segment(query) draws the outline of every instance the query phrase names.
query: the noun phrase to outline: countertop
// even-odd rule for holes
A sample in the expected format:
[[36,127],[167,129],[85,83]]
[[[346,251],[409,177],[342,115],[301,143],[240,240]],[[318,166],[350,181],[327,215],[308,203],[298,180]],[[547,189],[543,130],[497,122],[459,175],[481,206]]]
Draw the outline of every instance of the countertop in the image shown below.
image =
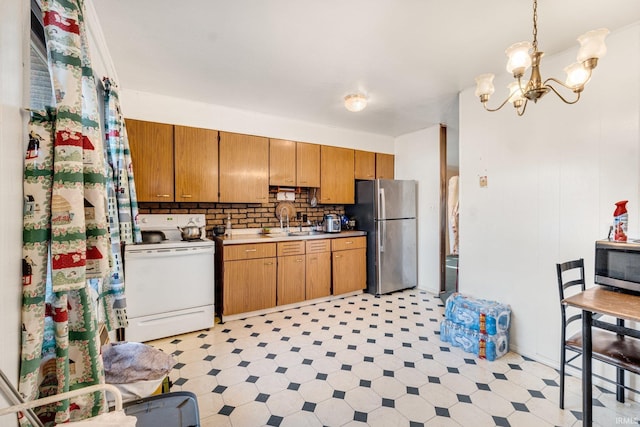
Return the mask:
[[307,230],[302,231],[310,234],[299,235],[292,229],[291,234],[283,233],[278,229],[271,233],[267,234],[263,234],[259,233],[259,229],[240,229],[238,230],[232,230],[232,237],[214,236],[215,241],[224,245],[262,243],[302,240],[325,239],[365,236],[366,232],[357,230],[343,231],[339,233],[333,233],[315,232]]

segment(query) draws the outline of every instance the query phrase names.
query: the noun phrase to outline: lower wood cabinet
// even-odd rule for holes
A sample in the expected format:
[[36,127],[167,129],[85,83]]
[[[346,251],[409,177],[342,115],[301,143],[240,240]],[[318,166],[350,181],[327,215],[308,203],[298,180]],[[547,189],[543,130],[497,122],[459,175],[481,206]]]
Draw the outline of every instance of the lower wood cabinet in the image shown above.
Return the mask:
[[331,246],[329,240],[310,240],[306,242],[306,269],[305,294],[307,300],[330,296],[331,294]]
[[277,244],[278,261],[277,274],[277,286],[276,301],[277,305],[283,305],[290,304],[306,300],[305,291],[305,272],[306,268],[305,241],[293,241],[291,242],[281,242]]
[[354,238],[344,238],[332,240],[332,265],[333,287],[333,294],[337,295],[364,289],[366,286],[366,237],[356,237]]
[[256,244],[254,245],[232,245],[224,248],[223,277],[223,314],[229,315],[260,310],[276,306],[276,280],[277,268],[275,254],[275,244]]
[[366,287],[366,236],[357,237],[286,241],[284,242],[229,245],[224,245],[218,239],[216,253],[216,291],[219,314],[226,316],[273,308],[279,305],[284,305],[362,290]]

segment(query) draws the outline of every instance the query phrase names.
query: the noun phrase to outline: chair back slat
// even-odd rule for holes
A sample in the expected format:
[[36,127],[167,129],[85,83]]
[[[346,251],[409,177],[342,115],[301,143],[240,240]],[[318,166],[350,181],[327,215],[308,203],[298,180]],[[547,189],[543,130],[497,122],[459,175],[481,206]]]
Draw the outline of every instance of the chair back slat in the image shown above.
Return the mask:
[[565,325],[568,325],[573,322],[577,320],[583,319],[581,313],[570,316],[567,320],[566,319]]

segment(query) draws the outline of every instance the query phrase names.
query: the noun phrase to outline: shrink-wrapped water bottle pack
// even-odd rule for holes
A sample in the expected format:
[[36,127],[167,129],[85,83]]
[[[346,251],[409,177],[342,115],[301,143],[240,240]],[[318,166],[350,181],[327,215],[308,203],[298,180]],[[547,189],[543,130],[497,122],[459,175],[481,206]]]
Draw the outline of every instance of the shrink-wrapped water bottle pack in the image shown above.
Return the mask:
[[445,308],[445,317],[440,326],[440,337],[443,342],[450,342],[453,346],[460,347],[466,352],[475,354],[481,358],[492,361],[508,352],[509,342],[509,331],[511,310],[509,306],[498,302],[475,298],[457,293],[452,293],[447,300]]

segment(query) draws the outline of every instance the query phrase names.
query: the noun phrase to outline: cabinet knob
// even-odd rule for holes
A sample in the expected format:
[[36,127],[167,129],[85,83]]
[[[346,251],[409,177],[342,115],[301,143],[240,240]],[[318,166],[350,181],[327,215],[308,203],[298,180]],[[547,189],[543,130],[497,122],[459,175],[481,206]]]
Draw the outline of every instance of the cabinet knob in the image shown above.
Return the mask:
[[296,259],[296,262],[303,262],[303,260],[301,259]]
[[265,265],[272,265],[275,263],[271,262],[265,262],[264,266]]
[[255,249],[245,249],[245,252],[255,252],[258,250],[254,248]]
[[192,198],[192,195],[190,194],[184,194],[180,196],[183,198]]
[[171,196],[168,194],[157,194],[156,197],[168,198]]
[[335,258],[340,258],[343,256],[341,255],[335,255]]

